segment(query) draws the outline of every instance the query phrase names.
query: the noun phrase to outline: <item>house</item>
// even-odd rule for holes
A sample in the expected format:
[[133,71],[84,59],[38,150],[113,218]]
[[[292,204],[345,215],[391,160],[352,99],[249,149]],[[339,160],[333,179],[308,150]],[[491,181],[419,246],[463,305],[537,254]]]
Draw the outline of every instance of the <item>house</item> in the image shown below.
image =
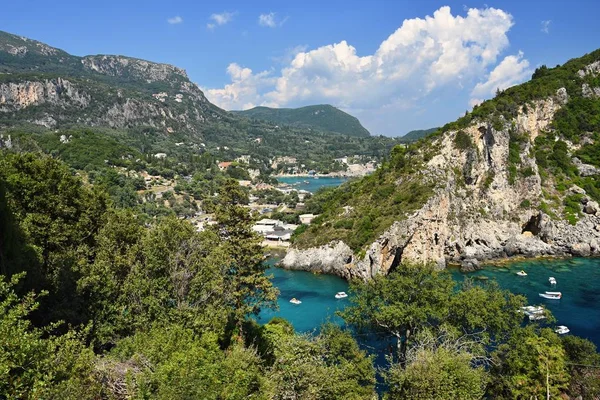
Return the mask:
[[316,215],[312,214],[303,214],[299,216],[300,222],[303,224],[309,225],[313,220],[315,217],[316,219]]
[[168,156],[167,155],[166,153],[157,153],[153,155],[155,156],[154,157],[158,159],[164,159]]
[[294,231],[288,230],[282,230],[278,231],[275,231],[266,235],[266,239],[268,240],[283,241],[289,241],[293,232]]
[[232,164],[232,162],[222,162],[218,163],[218,168],[222,171],[224,171],[228,169]]
[[250,187],[252,183],[252,181],[248,180],[240,180],[238,181],[240,186],[245,187]]

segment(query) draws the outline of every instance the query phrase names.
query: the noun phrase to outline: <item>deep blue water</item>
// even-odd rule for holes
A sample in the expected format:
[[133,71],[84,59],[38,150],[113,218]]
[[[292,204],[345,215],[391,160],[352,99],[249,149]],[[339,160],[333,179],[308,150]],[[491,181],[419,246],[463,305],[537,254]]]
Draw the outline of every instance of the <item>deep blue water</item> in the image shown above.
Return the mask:
[[347,181],[348,181],[348,178],[336,177],[319,177],[318,179],[307,177],[281,177],[277,179],[279,182],[294,185],[294,188],[301,190],[306,190],[314,194],[320,187],[333,187],[338,186]]

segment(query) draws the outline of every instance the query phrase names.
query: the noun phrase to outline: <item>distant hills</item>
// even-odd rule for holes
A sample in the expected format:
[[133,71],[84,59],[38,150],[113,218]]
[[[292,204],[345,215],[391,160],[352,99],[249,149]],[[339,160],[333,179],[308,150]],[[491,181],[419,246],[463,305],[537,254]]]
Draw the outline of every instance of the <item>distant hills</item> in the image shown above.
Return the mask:
[[[48,151],[55,150],[58,145],[46,146],[47,142],[65,136],[88,132],[84,137],[95,143],[114,142],[115,153],[131,154],[128,149],[132,148],[141,154],[167,153],[171,164],[185,163],[206,151],[226,160],[249,154],[266,166],[273,157],[292,155],[312,169],[326,170],[334,159],[350,155],[362,155],[379,159],[384,157],[398,140],[394,138],[372,137],[357,119],[331,106],[315,106],[292,110],[278,110],[259,108],[242,113],[231,113],[212,104],[197,85],[191,82],[184,70],[175,66],[119,55],[92,55],[79,57],[32,39],[0,31],[0,135],[26,136]],[[339,140],[339,134],[349,135],[343,140]]]
[[258,107],[242,111],[234,111],[235,114],[242,115],[248,118],[266,121],[281,125],[286,125],[317,130],[325,132],[331,132],[358,137],[366,137],[370,136],[369,131],[361,125],[360,121],[355,117],[330,105],[316,105],[297,108],[280,108]]
[[435,132],[440,128],[436,127],[434,128],[427,129],[421,130],[413,130],[409,132],[400,138],[400,141],[405,142],[413,142],[430,135],[431,134]]

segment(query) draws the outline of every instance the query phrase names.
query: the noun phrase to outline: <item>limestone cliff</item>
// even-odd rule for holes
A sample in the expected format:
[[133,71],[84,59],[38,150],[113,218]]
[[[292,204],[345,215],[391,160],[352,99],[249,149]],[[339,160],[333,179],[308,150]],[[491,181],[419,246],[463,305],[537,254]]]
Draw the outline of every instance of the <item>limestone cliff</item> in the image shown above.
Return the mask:
[[[292,247],[282,262],[283,267],[323,271],[344,277],[368,279],[379,273],[387,273],[402,261],[436,263],[441,269],[450,263],[460,264],[465,269],[477,268],[483,261],[514,256],[581,256],[600,255],[600,216],[595,186],[600,170],[596,165],[586,164],[574,156],[579,151],[594,154],[597,132],[581,132],[566,137],[568,114],[583,96],[587,108],[593,108],[597,103],[589,103],[594,92],[594,87],[578,81],[576,86],[557,88],[551,95],[519,103],[514,101],[512,114],[477,115],[450,125],[435,137],[422,142],[412,151],[421,161],[420,174],[437,182],[434,192],[427,202],[411,215],[401,216],[376,240],[357,253],[340,241],[314,248],[299,249]],[[600,74],[597,67],[600,62],[594,62],[577,71],[580,78],[593,77],[592,85]],[[559,167],[552,167],[562,148],[559,142],[564,144],[567,152]],[[507,96],[523,95],[532,85],[508,91]],[[582,181],[595,191],[589,194],[575,183]],[[336,221],[317,221],[331,231]],[[546,162],[544,150],[548,148],[554,151]],[[351,197],[347,203],[339,203],[343,207],[353,206]],[[496,111],[502,102],[498,100],[494,106]]]

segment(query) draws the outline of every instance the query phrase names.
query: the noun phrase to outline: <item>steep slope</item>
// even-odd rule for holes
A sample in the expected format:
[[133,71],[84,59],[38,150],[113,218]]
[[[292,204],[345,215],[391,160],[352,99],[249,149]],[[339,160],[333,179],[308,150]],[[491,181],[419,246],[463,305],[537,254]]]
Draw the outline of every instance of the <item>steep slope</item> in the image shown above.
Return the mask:
[[401,141],[405,143],[410,143],[419,140],[428,136],[436,132],[439,128],[429,128],[431,129],[420,130],[416,130],[410,131],[400,138]]
[[439,133],[406,148],[395,147],[388,162],[372,176],[316,197],[313,206],[322,214],[298,237],[282,263],[287,267],[326,271],[348,278],[357,277],[366,279],[378,273],[387,273],[402,261],[433,262],[442,267],[455,262],[466,268],[476,268],[480,261],[515,256],[579,256],[600,255],[600,179],[600,49],[555,69],[538,68],[529,82],[506,90],[457,121],[442,128]]
[[235,111],[235,113],[249,118],[267,121],[281,125],[288,125],[318,130],[326,132],[330,132],[359,137],[368,137],[370,134],[368,130],[362,126],[358,119],[330,105],[314,105],[298,108],[280,108],[256,107],[248,110],[240,111]]

